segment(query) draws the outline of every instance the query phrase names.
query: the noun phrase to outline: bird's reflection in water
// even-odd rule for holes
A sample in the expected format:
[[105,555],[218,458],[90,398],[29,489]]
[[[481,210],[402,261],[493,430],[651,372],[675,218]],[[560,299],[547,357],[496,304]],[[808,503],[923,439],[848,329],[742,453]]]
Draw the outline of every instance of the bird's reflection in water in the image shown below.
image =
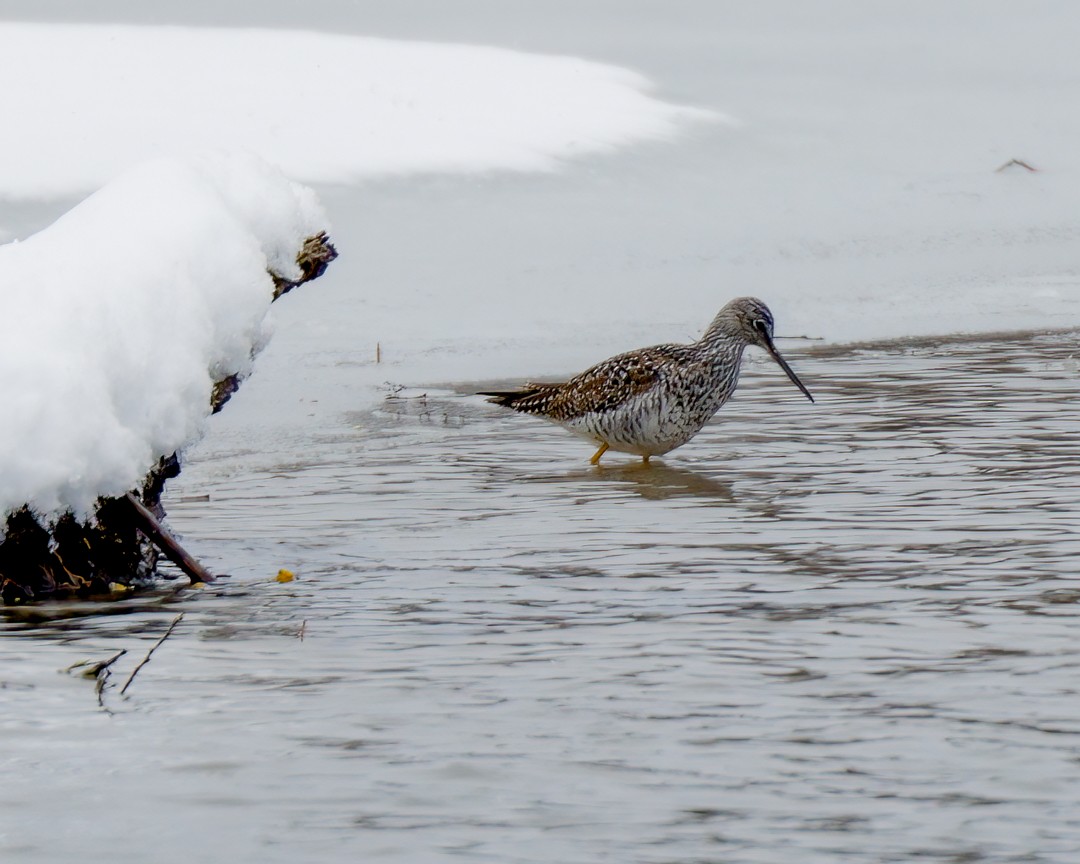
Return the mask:
[[736,499],[733,485],[697,471],[676,467],[654,460],[647,464],[636,460],[631,462],[602,464],[595,466],[588,466],[557,474],[532,475],[524,479],[534,482],[563,483],[613,483],[648,500],[663,500],[686,497],[734,504]]

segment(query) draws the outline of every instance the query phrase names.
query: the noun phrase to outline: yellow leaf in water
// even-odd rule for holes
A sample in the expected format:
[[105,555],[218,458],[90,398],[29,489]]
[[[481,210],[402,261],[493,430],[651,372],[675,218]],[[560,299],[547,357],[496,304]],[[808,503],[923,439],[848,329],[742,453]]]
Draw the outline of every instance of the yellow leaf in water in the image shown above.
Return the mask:
[[277,574],[276,581],[280,583],[285,583],[294,581],[295,575],[292,571],[285,569],[280,569]]

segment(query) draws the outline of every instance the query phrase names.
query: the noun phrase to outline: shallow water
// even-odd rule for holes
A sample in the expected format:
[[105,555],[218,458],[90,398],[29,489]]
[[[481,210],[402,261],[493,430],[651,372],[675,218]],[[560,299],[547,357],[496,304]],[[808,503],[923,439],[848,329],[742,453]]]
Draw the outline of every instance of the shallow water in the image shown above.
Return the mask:
[[[1080,849],[1080,648],[1077,641],[1080,490],[1078,368],[1073,334],[859,350],[787,350],[818,402],[810,406],[771,365],[751,365],[733,402],[691,443],[648,468],[615,453],[593,469],[588,446],[554,426],[489,407],[465,385],[399,392],[374,410],[346,416],[339,432],[266,468],[261,448],[192,464],[169,493],[171,522],[213,567],[235,574],[209,589],[148,596],[99,614],[52,623],[12,618],[4,624],[0,755],[9,781],[0,795],[0,854],[5,862],[71,861],[87,848],[112,861],[246,860],[762,862],[1072,862]],[[112,679],[118,685],[181,609],[187,615],[122,697],[108,686],[98,706],[93,683],[55,670],[126,648]],[[273,582],[278,566],[296,567],[297,582]]]

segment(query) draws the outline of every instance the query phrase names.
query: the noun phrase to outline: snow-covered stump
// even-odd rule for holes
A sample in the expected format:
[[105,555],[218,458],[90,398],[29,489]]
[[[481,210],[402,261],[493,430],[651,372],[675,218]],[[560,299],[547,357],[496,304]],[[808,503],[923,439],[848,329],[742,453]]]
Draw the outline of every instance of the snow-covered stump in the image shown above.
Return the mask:
[[295,287],[320,276],[337,254],[325,233],[326,219],[312,192],[249,156],[206,154],[185,161],[159,160],[144,164],[103,188],[38,235],[0,248],[0,384],[8,413],[0,426],[0,596],[6,604],[55,596],[96,595],[153,578],[160,546],[175,560],[177,553],[153,523],[163,515],[160,499],[166,481],[180,472],[179,452],[199,437],[207,416],[220,409],[251,369],[252,360],[267,338],[266,314],[272,302]]

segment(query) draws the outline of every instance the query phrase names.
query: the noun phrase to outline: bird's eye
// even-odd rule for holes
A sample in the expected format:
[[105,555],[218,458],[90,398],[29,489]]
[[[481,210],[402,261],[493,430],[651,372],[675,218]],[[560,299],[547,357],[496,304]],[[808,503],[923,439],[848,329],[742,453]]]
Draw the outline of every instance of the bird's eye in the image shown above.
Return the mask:
[[760,332],[764,334],[768,334],[768,329],[767,322],[763,319],[757,319],[753,321],[753,326]]

